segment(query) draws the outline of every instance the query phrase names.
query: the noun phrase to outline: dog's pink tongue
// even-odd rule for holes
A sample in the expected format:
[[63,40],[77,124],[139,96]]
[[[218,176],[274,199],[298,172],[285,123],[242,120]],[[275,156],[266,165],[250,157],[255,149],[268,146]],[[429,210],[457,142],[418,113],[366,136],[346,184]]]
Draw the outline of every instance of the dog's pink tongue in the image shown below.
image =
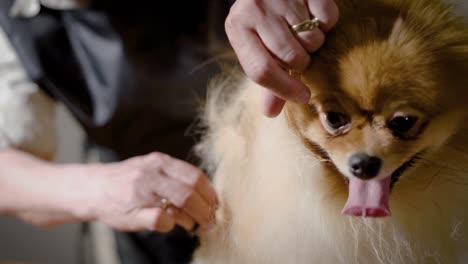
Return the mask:
[[377,217],[383,217],[391,215],[389,207],[389,197],[391,178],[390,176],[382,180],[361,180],[357,178],[351,178],[349,184],[349,194],[347,202],[343,209],[342,213],[344,214],[356,216]]

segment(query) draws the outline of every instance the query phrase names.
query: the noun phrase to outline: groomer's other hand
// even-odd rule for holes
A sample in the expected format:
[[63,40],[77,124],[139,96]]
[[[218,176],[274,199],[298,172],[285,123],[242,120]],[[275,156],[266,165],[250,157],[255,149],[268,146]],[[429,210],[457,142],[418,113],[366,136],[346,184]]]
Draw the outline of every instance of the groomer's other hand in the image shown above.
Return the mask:
[[[154,230],[164,232],[170,231],[177,224],[191,231],[197,222],[200,227],[199,233],[213,227],[217,200],[216,194],[205,174],[195,167],[185,162],[161,153],[155,153],[130,159],[120,162],[104,164],[55,164],[37,158],[20,150],[7,149],[0,151],[0,216],[5,215],[14,216],[37,226],[51,226],[74,222],[89,221],[100,221],[120,230],[127,231]],[[164,209],[163,197],[171,204]]]
[[[117,229],[126,231],[151,230],[166,232],[171,230],[176,223],[188,230],[192,229],[197,222],[202,230],[210,229],[214,225],[217,202],[216,194],[205,174],[197,168],[185,162],[161,153],[153,153],[148,155],[137,157],[121,162],[110,164],[97,165],[89,170],[89,179],[94,187],[89,202],[93,204],[92,209],[93,219],[103,222]],[[163,197],[171,203],[165,210],[162,202]]]
[[[263,92],[263,103],[265,115],[272,117],[277,116],[281,111],[286,99],[299,103],[306,103],[310,96],[310,92],[304,84],[289,75],[288,69],[301,73],[309,65],[310,58],[308,53],[316,51],[324,42],[324,33],[335,25],[338,19],[338,8],[333,0],[237,0],[232,7],[225,24],[227,34],[231,44],[235,51],[241,64],[249,78],[266,88]],[[321,21],[320,28],[298,33],[293,32],[289,27],[315,17]]]

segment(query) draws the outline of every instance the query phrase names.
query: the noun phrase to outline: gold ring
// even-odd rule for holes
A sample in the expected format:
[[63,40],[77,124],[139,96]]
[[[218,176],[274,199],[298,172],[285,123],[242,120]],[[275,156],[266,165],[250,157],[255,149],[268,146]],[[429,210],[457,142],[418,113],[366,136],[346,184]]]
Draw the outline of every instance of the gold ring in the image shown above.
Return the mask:
[[163,210],[166,210],[171,204],[169,200],[168,199],[163,197],[164,198],[161,198],[160,202],[161,206],[159,207]]
[[309,19],[302,22],[298,24],[292,25],[291,28],[293,31],[297,33],[301,32],[310,31],[320,26],[320,20],[317,18],[312,18],[314,19]]

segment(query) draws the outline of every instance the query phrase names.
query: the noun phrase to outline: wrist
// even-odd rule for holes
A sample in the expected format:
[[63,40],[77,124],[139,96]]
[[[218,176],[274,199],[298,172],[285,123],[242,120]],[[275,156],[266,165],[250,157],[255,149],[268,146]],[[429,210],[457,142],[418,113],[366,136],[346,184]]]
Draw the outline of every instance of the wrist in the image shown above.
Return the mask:
[[73,221],[92,221],[96,219],[97,210],[95,209],[96,203],[95,197],[97,196],[99,189],[95,175],[93,170],[100,165],[64,164],[56,167],[53,173],[54,177],[59,178],[59,187],[58,197],[55,197],[52,202],[56,202],[56,206],[68,214],[73,218]]
[[17,150],[8,150],[4,151],[0,151],[0,215],[10,215],[18,217],[31,223],[43,226],[71,222],[93,220],[92,205],[89,198],[90,190],[89,176],[87,172],[87,165],[78,165],[74,164],[62,165],[55,164],[38,159],[33,156]]

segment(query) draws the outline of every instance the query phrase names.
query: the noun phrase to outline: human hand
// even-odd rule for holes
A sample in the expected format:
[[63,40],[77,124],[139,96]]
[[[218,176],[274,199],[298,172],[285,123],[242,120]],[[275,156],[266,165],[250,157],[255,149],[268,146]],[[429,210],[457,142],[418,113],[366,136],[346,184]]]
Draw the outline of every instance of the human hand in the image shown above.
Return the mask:
[[[241,65],[249,78],[266,88],[263,92],[263,106],[265,115],[272,117],[277,116],[281,111],[287,99],[299,103],[306,103],[310,97],[310,92],[306,86],[298,80],[288,74],[288,69],[297,72],[303,72],[309,63],[310,58],[308,53],[316,51],[324,42],[324,33],[332,28],[338,20],[338,8],[333,0],[244,0],[237,0],[232,7],[225,24],[226,32],[230,42],[239,59]],[[295,25],[313,17],[320,19],[320,27],[309,31],[296,33],[290,29],[290,25]]]
[[[200,231],[210,229],[214,224],[215,217],[214,215],[217,204],[216,194],[205,174],[194,166],[161,153],[153,153],[148,155],[137,157],[121,162],[110,164],[97,165],[89,170],[89,190],[95,190],[89,193],[88,201],[92,208],[91,213],[94,220],[100,221],[117,229],[127,231],[152,230],[163,232],[168,232],[177,224],[188,230],[192,229],[196,222],[200,227]],[[163,209],[162,201],[163,197],[170,202],[169,208]]]

